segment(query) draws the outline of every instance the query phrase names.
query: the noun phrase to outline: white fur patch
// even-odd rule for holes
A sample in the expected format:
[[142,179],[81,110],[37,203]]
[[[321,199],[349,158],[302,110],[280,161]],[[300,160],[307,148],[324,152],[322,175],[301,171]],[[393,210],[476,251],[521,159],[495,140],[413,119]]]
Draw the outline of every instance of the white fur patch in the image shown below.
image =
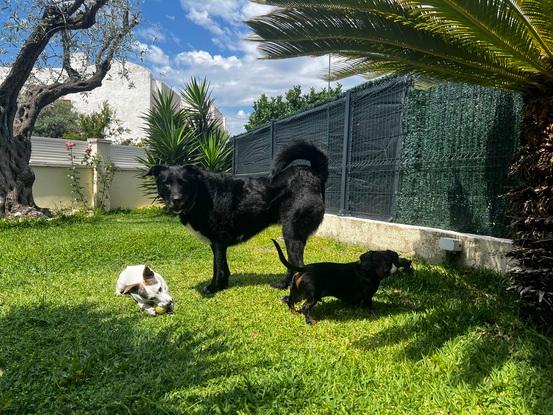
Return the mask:
[[187,222],[186,227],[195,237],[204,242],[209,243],[210,243],[210,240],[198,231],[192,227],[192,226],[189,222],[188,224]]
[[392,264],[391,271],[390,269],[390,274],[394,274],[398,269],[395,265],[396,264]]

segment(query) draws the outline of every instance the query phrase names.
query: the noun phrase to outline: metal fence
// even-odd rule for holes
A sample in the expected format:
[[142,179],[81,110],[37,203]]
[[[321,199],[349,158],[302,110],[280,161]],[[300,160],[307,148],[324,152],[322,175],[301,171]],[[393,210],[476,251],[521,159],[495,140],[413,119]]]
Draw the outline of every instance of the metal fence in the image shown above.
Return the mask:
[[522,104],[519,96],[511,93],[457,84],[447,84],[425,89],[417,88],[411,76],[382,78],[350,90],[334,99],[234,138],[233,171],[235,175],[252,176],[268,174],[273,156],[292,139],[301,138],[318,144],[326,150],[330,161],[326,195],[327,212],[497,236],[506,236],[507,228],[502,195],[508,186],[507,168],[517,147]]

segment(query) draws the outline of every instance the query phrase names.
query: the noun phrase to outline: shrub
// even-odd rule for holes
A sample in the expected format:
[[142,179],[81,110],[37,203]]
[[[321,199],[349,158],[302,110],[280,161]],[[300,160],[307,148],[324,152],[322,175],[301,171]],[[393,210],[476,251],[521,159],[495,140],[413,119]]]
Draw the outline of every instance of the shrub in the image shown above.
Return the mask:
[[79,114],[74,110],[71,102],[66,100],[58,100],[53,103],[45,107],[40,113],[33,129],[33,135],[45,137],[64,138],[70,135],[76,136],[76,139],[80,139],[77,126],[79,121]]

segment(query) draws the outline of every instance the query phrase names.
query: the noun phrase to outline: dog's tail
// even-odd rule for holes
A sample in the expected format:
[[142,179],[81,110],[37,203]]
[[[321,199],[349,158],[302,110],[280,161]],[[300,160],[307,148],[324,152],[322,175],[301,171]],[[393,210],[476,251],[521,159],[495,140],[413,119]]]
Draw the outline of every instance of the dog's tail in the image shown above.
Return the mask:
[[321,181],[323,188],[328,176],[328,157],[323,151],[314,144],[301,140],[294,140],[276,156],[273,162],[271,173],[271,177],[274,177],[280,173],[283,169],[296,160],[306,160],[310,162],[312,171]]
[[289,263],[287,259],[286,259],[280,246],[276,240],[275,239],[271,239],[273,242],[277,250],[279,258],[282,263],[287,269],[298,272],[304,272],[305,268],[293,265],[294,264]]

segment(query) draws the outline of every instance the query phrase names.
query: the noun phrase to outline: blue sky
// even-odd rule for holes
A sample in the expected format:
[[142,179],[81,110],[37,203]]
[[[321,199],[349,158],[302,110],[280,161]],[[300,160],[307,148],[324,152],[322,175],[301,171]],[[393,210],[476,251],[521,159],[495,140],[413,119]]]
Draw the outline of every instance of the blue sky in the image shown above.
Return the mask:
[[[242,131],[254,100],[262,93],[277,95],[298,84],[305,88],[313,86],[320,88],[328,84],[321,78],[328,66],[328,58],[300,58],[285,60],[260,60],[255,43],[244,40],[250,29],[242,22],[247,18],[265,13],[269,8],[243,0],[144,0],[142,22],[137,29],[136,35],[140,48],[144,51],[142,64],[150,69],[156,78],[176,88],[180,88],[192,76],[205,77],[210,81],[217,107],[225,114],[227,126],[232,133],[238,133]],[[361,82],[361,78],[352,78],[341,82],[347,88]]]

